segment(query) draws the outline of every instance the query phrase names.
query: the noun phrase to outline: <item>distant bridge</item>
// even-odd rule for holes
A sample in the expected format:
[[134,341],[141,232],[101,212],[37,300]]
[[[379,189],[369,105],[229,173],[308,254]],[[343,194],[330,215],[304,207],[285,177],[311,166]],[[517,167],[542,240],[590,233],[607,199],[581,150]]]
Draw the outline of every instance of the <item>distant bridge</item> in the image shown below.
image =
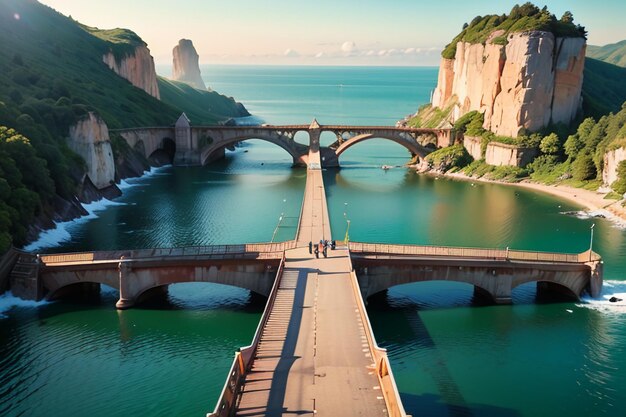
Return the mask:
[[[223,156],[226,148],[231,147],[240,142],[252,139],[256,139],[275,144],[290,154],[294,165],[307,166],[309,151],[320,152],[320,161],[323,167],[339,167],[339,158],[343,152],[355,145],[371,139],[386,139],[399,144],[408,150],[412,159],[424,157],[434,149],[451,145],[454,141],[454,129],[437,129],[379,126],[319,125],[315,119],[310,125],[214,126],[192,126],[184,113],[173,127],[154,127],[112,130],[120,135],[135,149],[148,158],[158,151],[169,152],[175,165],[204,165]],[[320,137],[325,131],[335,134],[336,141],[327,147],[320,146]],[[308,134],[308,145],[296,142],[295,135],[301,132]],[[427,142],[424,137],[432,138]]]

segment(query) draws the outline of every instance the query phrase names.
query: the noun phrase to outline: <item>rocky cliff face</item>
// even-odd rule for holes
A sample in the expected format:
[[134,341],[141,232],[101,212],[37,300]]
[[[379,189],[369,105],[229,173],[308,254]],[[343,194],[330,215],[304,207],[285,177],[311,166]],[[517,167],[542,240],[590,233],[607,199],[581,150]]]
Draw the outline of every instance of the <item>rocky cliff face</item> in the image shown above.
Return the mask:
[[620,162],[626,160],[626,148],[622,148],[624,147],[607,152],[604,157],[604,166],[602,176],[604,185],[610,187],[612,183],[618,179],[617,170],[618,166]]
[[567,38],[555,37],[552,33],[540,31],[509,34],[506,45],[496,45],[490,41],[503,34],[496,30],[485,44],[458,43],[454,59],[442,59],[439,74],[437,87],[433,95],[433,105],[442,108],[449,104],[451,99],[456,99],[456,106],[453,112],[453,121],[469,111],[477,110],[484,113],[484,128],[499,135],[516,137],[522,128],[533,132],[551,123],[570,123],[580,109],[586,42],[584,38]]
[[102,189],[110,186],[114,183],[115,177],[115,164],[109,136],[108,128],[102,119],[94,113],[89,113],[87,117],[81,120],[74,125],[70,127],[70,134],[68,140],[68,146],[85,160],[87,167],[87,174],[95,187]]
[[199,57],[195,49],[191,40],[181,39],[178,44],[173,50],[173,79],[187,83],[198,89],[206,90],[207,87],[202,79],[199,67]]
[[156,73],[153,59],[147,46],[143,45],[135,47],[134,54],[126,56],[118,60],[111,51],[103,55],[103,61],[115,72],[120,76],[126,79],[135,86],[142,89],[154,97],[160,100],[160,95],[158,86]]

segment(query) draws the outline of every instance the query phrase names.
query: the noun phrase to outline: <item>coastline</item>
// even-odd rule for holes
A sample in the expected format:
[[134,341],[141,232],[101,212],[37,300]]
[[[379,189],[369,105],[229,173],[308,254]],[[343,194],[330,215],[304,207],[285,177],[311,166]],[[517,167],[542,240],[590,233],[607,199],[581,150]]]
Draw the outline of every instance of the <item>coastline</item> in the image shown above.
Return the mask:
[[440,175],[447,178],[465,181],[471,181],[513,186],[550,195],[569,202],[584,208],[587,213],[592,216],[603,216],[612,221],[621,227],[626,227],[626,208],[621,206],[620,201],[614,200],[609,200],[604,198],[606,194],[588,190],[561,185],[546,185],[525,180],[516,183],[480,178],[474,178],[461,173],[460,172],[439,174],[431,173],[431,175]]

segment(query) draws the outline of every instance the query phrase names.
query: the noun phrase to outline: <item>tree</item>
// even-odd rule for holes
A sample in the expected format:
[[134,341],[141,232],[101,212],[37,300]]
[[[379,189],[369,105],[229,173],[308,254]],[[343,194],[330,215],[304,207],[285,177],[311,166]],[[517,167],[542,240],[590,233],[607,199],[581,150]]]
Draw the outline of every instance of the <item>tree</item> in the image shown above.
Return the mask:
[[574,179],[581,181],[589,180],[596,176],[596,167],[592,158],[590,154],[584,153],[577,158],[572,165],[573,170],[572,174]]
[[561,18],[560,21],[567,24],[573,24],[574,20],[573,14],[569,11],[566,11]]
[[551,133],[551,134],[543,138],[539,146],[542,153],[547,154],[557,154],[560,149],[560,142],[559,138],[555,133]]
[[564,145],[565,152],[569,159],[574,160],[582,149],[583,149],[585,145],[583,141],[579,137],[577,134],[575,135],[570,135],[566,141]]

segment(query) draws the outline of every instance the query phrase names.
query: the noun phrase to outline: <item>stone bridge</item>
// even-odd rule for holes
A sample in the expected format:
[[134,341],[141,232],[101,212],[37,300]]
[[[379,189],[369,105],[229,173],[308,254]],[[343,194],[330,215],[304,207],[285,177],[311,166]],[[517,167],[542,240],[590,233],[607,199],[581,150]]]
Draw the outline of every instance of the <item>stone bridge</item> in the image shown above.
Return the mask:
[[[245,140],[256,139],[272,143],[284,149],[292,157],[294,166],[307,166],[309,151],[320,152],[322,167],[338,167],[340,155],[354,145],[372,139],[387,139],[399,144],[408,150],[412,159],[422,158],[437,147],[446,147],[454,143],[454,131],[450,129],[423,129],[403,127],[376,126],[320,125],[315,120],[309,125],[213,126],[191,126],[189,119],[183,114],[173,127],[153,127],[113,130],[124,138],[128,144],[148,158],[157,152],[167,152],[175,165],[205,165],[224,156],[225,149]],[[336,137],[336,141],[327,147],[320,146],[320,136],[325,132],[330,132]],[[297,142],[294,137],[300,132],[308,134],[308,145]]]
[[82,291],[99,290],[100,283],[121,291],[117,307],[123,309],[131,307],[150,290],[176,283],[191,282],[208,282],[234,286],[246,289],[267,297],[272,287],[278,267],[285,251],[294,246],[294,242],[279,243],[230,245],[195,247],[171,249],[147,249],[128,251],[109,251],[43,255],[38,256],[22,253],[13,269],[11,280],[12,291],[17,296],[32,299],[55,299],[69,292]]
[[368,297],[393,286],[422,281],[452,281],[473,285],[476,295],[486,296],[489,301],[498,304],[510,304],[513,289],[520,285],[533,282],[537,283],[538,294],[545,292],[560,293],[577,300],[585,291],[595,298],[600,295],[602,284],[602,264],[600,256],[595,253],[587,251],[580,254],[568,254],[512,250],[379,244],[373,244],[350,242],[350,253],[363,297]]

